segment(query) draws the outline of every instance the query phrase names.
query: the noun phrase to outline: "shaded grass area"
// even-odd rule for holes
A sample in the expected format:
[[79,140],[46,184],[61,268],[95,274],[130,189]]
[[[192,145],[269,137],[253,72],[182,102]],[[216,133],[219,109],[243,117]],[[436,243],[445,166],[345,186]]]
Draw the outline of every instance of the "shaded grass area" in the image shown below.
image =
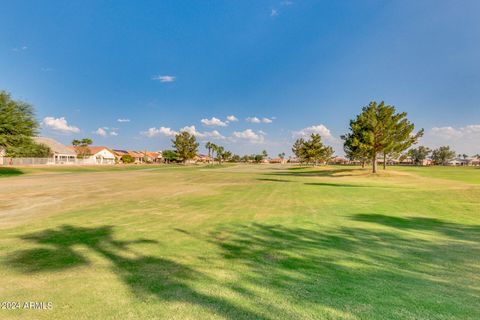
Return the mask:
[[21,170],[17,168],[5,167],[0,167],[0,178],[5,177],[9,177],[16,176],[24,174],[25,173]]
[[[111,175],[113,183],[98,181],[97,190],[84,189],[97,197],[93,203],[63,212],[56,206],[57,214],[4,230],[0,236],[0,274],[4,280],[0,295],[12,299],[34,299],[53,300],[56,307],[51,312],[37,313],[12,311],[0,313],[1,318],[70,319],[143,319],[147,318],[194,319],[478,319],[480,315],[480,201],[480,187],[453,180],[441,181],[441,188],[432,188],[438,178],[420,179],[415,174],[374,176],[358,168],[337,167],[292,169],[276,166],[242,166],[211,170],[196,168],[167,169],[159,171],[122,172],[132,189],[123,190],[116,173]],[[83,174],[71,177],[78,185],[90,180]],[[144,188],[142,192],[134,193],[132,188]],[[113,196],[117,202],[104,203]]]

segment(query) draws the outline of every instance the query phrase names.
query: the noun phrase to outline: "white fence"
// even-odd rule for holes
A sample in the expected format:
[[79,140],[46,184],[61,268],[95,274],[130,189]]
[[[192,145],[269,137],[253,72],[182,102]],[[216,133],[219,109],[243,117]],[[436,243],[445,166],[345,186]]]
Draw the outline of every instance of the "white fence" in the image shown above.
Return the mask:
[[114,161],[100,161],[96,159],[87,159],[65,158],[29,158],[25,157],[21,158],[0,157],[0,165],[7,166],[30,165],[93,165],[110,164],[114,164]]

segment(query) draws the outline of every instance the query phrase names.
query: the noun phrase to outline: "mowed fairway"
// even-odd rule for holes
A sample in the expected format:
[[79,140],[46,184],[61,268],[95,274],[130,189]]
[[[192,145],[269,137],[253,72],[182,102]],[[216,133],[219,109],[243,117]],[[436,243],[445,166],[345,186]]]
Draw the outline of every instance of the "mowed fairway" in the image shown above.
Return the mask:
[[0,319],[471,319],[480,319],[480,168],[391,168],[375,177],[366,169],[343,167],[304,168],[268,165],[235,165],[220,167],[153,167],[39,168],[0,171],[0,296],[2,301],[36,301],[53,302],[53,310],[0,310]]

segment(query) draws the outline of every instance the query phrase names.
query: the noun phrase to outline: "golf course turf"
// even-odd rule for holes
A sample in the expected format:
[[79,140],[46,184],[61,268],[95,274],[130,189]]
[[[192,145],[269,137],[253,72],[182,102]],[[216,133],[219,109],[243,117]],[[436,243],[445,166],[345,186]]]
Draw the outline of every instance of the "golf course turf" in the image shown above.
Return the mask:
[[392,167],[373,176],[368,168],[345,166],[308,167],[272,165],[178,166],[137,166],[59,167],[0,169],[0,295],[2,302],[51,302],[53,306],[50,310],[0,309],[0,319],[473,319],[480,319],[480,167]]

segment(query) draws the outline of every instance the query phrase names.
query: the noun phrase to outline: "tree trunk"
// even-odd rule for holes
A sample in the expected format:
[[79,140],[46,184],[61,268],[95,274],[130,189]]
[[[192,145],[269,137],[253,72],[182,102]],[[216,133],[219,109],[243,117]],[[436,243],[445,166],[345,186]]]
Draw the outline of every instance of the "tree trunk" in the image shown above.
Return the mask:
[[362,161],[362,168],[365,168],[365,161]]
[[377,160],[376,153],[373,157],[372,162],[372,168],[373,166],[372,171],[373,173],[377,173]]
[[383,169],[386,170],[386,161],[387,157],[385,153],[383,156],[384,157],[383,160]]

